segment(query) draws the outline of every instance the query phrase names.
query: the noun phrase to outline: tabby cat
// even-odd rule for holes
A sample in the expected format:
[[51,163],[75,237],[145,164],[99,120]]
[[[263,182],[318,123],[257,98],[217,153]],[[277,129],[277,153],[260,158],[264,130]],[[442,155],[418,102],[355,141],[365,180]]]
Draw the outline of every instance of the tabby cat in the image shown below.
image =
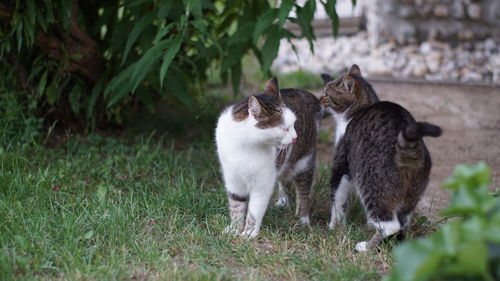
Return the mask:
[[264,93],[250,96],[228,107],[219,118],[216,130],[216,144],[226,190],[228,195],[231,223],[224,231],[243,236],[254,237],[258,235],[265,212],[277,181],[279,185],[279,193],[278,206],[289,202],[284,188],[289,184],[295,184],[296,188],[297,210],[301,223],[309,225],[309,200],[315,166],[316,138],[319,122],[319,117],[321,109],[317,98],[307,91],[296,89],[279,89],[277,79],[273,78],[267,82]]
[[325,84],[324,93],[320,100],[321,106],[332,114],[337,123],[335,149],[331,179],[331,220],[328,227],[332,228],[339,223],[344,222],[346,203],[350,189],[355,189],[367,215],[367,222],[375,227],[376,233],[370,240],[357,243],[356,250],[365,251],[378,245],[383,238],[406,230],[410,224],[411,216],[428,183],[431,166],[431,158],[422,137],[427,136],[438,137],[441,133],[440,127],[424,122],[417,122],[407,110],[392,102],[380,101],[372,87],[362,76],[358,65],[353,65],[345,76],[334,81],[330,75],[321,74]]

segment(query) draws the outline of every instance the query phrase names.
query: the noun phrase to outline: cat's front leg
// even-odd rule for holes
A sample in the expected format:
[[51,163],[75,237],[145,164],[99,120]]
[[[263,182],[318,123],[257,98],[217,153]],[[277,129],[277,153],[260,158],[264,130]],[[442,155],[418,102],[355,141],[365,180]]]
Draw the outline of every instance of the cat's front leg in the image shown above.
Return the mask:
[[244,229],[241,233],[241,236],[252,238],[257,237],[260,231],[261,224],[273,191],[273,186],[267,184],[266,187],[257,191],[250,193],[250,197],[248,205],[248,210]]

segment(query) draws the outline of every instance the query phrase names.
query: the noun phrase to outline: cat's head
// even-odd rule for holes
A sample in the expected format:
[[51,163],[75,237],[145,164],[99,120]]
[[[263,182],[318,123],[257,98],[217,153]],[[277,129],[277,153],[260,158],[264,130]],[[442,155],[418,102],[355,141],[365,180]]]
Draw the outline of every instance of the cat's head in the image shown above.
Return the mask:
[[270,143],[274,145],[286,145],[295,143],[297,140],[297,134],[294,125],[296,119],[295,115],[282,101],[277,79],[274,77],[267,82],[263,93],[250,96],[242,105],[233,107],[233,118],[236,120],[243,120],[248,118],[253,131],[252,136],[265,143]]
[[354,63],[346,75],[342,76],[337,79],[333,79],[329,74],[322,74],[321,76],[325,84],[322,97],[320,99],[320,104],[324,110],[330,111],[334,111],[335,113],[354,112],[361,108],[372,104],[378,101],[378,97],[369,83],[362,77],[360,68]]

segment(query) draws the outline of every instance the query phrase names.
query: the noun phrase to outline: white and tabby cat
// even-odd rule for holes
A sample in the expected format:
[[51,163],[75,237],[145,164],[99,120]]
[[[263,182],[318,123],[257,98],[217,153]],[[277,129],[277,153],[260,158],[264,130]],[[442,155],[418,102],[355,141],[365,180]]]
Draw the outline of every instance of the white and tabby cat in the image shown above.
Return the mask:
[[302,223],[309,224],[309,199],[315,165],[316,138],[320,108],[318,100],[312,94],[302,90],[294,89],[284,89],[280,91],[277,79],[273,78],[267,83],[263,94],[254,95],[244,99],[228,107],[219,118],[216,130],[216,138],[217,150],[222,169],[225,186],[228,195],[231,224],[224,230],[233,234],[251,237],[256,237],[259,233],[263,217],[277,181],[280,183],[280,204],[289,202],[283,187],[290,183],[295,183],[297,198],[297,213],[300,217]]

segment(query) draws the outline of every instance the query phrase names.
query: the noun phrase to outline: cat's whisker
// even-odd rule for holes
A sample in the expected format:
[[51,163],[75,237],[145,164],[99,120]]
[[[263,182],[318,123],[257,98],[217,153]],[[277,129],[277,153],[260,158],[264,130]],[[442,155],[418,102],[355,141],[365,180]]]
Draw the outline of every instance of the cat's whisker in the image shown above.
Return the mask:
[[280,144],[277,148],[276,153],[277,155],[283,152],[286,154],[287,150],[289,146],[289,145]]

